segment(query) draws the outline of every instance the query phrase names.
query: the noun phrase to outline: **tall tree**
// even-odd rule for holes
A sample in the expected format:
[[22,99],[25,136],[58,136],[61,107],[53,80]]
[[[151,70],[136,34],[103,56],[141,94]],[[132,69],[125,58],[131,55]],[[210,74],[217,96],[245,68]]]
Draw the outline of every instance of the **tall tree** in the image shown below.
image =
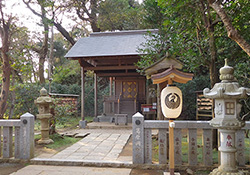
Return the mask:
[[170,53],[180,57],[183,62],[187,64],[190,70],[194,70],[200,67],[200,71],[202,71],[205,66],[209,69],[210,78],[212,87],[218,80],[218,69],[216,66],[218,63],[218,56],[217,51],[216,38],[218,35],[218,30],[221,26],[217,24],[221,21],[213,10],[212,12],[207,1],[205,0],[197,0],[173,1],[159,0],[159,4],[164,10],[164,15],[167,17],[164,23],[166,32],[169,36],[169,40],[171,45],[169,51]]
[[4,8],[3,1],[0,1],[0,16],[1,14],[0,23],[0,33],[2,45],[1,51],[2,71],[2,80],[0,96],[0,118],[3,118],[5,112],[7,108],[7,102],[9,91],[10,84],[10,80],[11,70],[9,53],[11,38],[11,27],[13,18],[10,16],[5,19],[6,17],[3,11]]
[[[249,57],[250,55],[250,45],[242,36],[238,31],[233,25],[231,20],[228,16],[223,6],[224,5],[226,6],[228,3],[228,2],[227,1],[215,0],[208,0],[209,4],[216,12],[220,17],[224,24],[228,34],[228,37],[235,41],[248,55]],[[239,1],[231,2],[229,0],[229,3],[233,3],[239,4],[240,6],[240,2],[244,4],[244,1]],[[245,2],[245,3],[249,3],[247,2]]]
[[[45,0],[37,0],[37,4],[39,5],[41,14],[32,9],[32,12],[40,17],[41,17],[41,21],[43,28],[43,37],[42,41],[41,46],[37,45],[38,46],[33,46],[32,49],[34,51],[38,54],[39,58],[39,67],[38,74],[40,83],[43,84],[45,83],[44,70],[44,64],[48,53],[48,49],[49,31],[49,21],[47,17],[47,12],[45,8],[53,4],[52,2],[50,3]],[[23,0],[24,3],[31,9],[30,5],[31,1],[27,1]]]
[[70,2],[69,3],[69,7],[73,7],[76,11],[77,16],[83,21],[86,21],[90,23],[92,31],[95,32],[100,32],[100,28],[99,28],[97,23],[98,13],[98,7],[101,0],[74,0]]
[[143,27],[141,23],[141,16],[140,16],[142,12],[141,7],[139,3],[133,0],[127,1],[129,0],[106,0],[101,2],[98,8],[99,15],[98,16],[98,20],[97,18],[98,25],[101,31],[106,31],[125,30],[140,29]]

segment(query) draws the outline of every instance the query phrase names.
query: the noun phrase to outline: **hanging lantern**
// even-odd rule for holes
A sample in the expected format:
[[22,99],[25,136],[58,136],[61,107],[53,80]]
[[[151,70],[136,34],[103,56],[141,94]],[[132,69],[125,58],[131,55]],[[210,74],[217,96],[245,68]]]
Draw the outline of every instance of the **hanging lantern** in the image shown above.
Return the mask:
[[168,86],[164,88],[161,93],[161,107],[163,115],[167,118],[178,118],[182,111],[182,93],[180,89],[178,87],[174,86]]

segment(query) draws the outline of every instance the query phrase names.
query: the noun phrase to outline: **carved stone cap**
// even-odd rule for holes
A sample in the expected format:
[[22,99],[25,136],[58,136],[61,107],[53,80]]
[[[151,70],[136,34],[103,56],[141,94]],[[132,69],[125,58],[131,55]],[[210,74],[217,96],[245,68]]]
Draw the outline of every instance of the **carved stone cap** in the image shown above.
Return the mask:
[[47,90],[44,88],[43,87],[40,91],[40,97],[39,97],[35,100],[35,104],[52,104],[53,102],[51,97],[49,96],[48,95]]
[[216,83],[212,89],[205,88],[203,91],[204,96],[207,98],[217,99],[220,98],[233,98],[235,99],[246,98],[250,96],[250,88],[240,87],[238,83],[234,78],[234,74],[233,76],[234,71],[233,67],[228,66],[227,61],[227,59],[225,59],[225,66],[220,69],[220,79],[223,80],[219,83]]
[[234,72],[234,68],[230,66],[228,66],[227,59],[225,59],[225,63],[224,67],[220,68],[219,73],[220,71],[220,81],[221,79],[223,83],[224,82],[233,81],[234,79],[234,74],[233,76]]
[[40,91],[40,96],[47,96],[48,95],[47,90],[43,87]]

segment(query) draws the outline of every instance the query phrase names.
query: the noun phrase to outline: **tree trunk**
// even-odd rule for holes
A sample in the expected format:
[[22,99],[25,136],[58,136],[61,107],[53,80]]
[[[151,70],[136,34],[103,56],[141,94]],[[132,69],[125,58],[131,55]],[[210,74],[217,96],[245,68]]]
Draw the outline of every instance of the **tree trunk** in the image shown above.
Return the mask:
[[44,66],[45,58],[40,57],[39,60],[39,79],[41,84],[45,84],[44,70]]
[[221,3],[220,2],[222,1],[208,0],[209,4],[216,12],[220,17],[224,24],[228,34],[228,37],[235,41],[250,57],[250,46],[247,42],[238,32],[233,26],[231,20],[230,22],[230,18],[227,15],[225,11],[222,7]]
[[200,0],[201,13],[202,13],[201,15],[206,28],[209,39],[209,40],[210,60],[208,61],[209,65],[209,72],[211,84],[211,87],[213,87],[215,83],[216,83],[219,81],[218,76],[218,71],[216,67],[217,57],[217,52],[215,39],[214,34],[214,28],[217,23],[213,23],[213,20],[210,14],[210,10],[209,5],[206,1],[202,0]]
[[[0,95],[0,118],[3,118],[5,112],[7,108],[7,101],[9,92],[10,82],[11,69],[10,65],[9,52],[9,44],[10,46],[9,39],[9,29],[11,22],[10,23],[11,19],[10,18],[6,25],[6,23],[3,18],[3,13],[2,15],[2,27],[0,27],[0,31],[2,42],[1,56],[2,60],[2,71],[3,69],[2,78],[2,83]],[[1,13],[2,11],[2,6],[1,8]]]
[[[12,119],[14,115],[15,104],[16,100],[16,95],[15,90],[14,90],[10,92],[10,100],[11,98],[10,103],[11,101],[9,112],[9,119]],[[12,86],[14,86],[14,78],[12,81]]]
[[44,64],[48,51],[48,40],[49,26],[46,16],[46,12],[44,7],[41,4],[40,7],[41,5],[42,14],[41,19],[42,17],[42,22],[44,26],[44,38],[42,47],[39,52],[39,79],[41,84],[45,84],[44,69]]
[[214,27],[212,26],[213,27],[209,27],[208,32],[209,40],[210,56],[210,63],[209,67],[210,75],[211,87],[212,87],[219,81],[218,76],[218,71],[216,67],[217,57],[217,51],[215,42],[214,33]]

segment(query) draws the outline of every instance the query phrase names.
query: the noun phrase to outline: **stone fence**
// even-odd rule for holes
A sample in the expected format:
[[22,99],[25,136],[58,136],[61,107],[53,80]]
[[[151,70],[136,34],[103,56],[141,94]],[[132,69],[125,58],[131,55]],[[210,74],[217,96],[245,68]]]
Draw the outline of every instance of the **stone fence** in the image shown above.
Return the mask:
[[[5,158],[10,158],[14,156],[15,160],[16,159],[26,159],[26,160],[30,159],[34,157],[34,117],[32,114],[26,113],[20,117],[20,120],[13,119],[9,120],[0,120],[0,141],[2,140],[2,143],[0,142],[0,157]],[[14,155],[13,154],[13,136],[14,138]],[[1,154],[2,151],[2,156]]]
[[[213,127],[209,125],[209,121],[180,121],[176,120],[174,129],[174,160],[176,168],[189,167],[201,167],[206,168],[216,166],[214,165],[219,163],[213,161],[213,157],[214,151],[212,147],[213,139],[213,135],[212,133]],[[133,127],[133,164],[152,164],[152,130],[158,130],[159,164],[167,164],[168,160],[168,152],[167,154],[168,146],[168,133],[169,123],[168,121],[144,120],[144,116],[137,112],[133,117],[132,121]],[[237,159],[238,165],[241,167],[247,166],[245,164],[245,145],[245,130],[250,128],[250,122],[246,122],[245,127],[241,130],[237,131],[236,135]],[[187,139],[188,149],[187,153],[182,151],[182,147],[185,147],[182,145],[183,135],[187,133]],[[198,161],[198,149],[201,149],[202,158],[201,161]],[[198,143],[197,138],[201,135],[202,139],[202,143]],[[187,162],[183,162],[183,157],[187,155]],[[199,129],[199,135],[196,134]],[[248,158],[250,157],[248,154]]]

